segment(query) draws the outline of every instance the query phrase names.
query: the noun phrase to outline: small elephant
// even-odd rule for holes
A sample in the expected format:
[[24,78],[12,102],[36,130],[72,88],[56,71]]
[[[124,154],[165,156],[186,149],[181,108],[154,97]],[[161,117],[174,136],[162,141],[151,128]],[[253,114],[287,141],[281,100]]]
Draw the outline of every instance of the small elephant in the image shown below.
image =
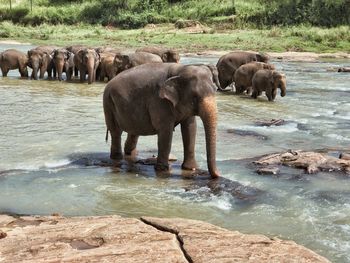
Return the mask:
[[136,66],[148,63],[161,63],[163,62],[161,58],[157,55],[151,53],[145,52],[137,52],[135,53],[127,54],[117,53],[115,56],[114,60],[114,64],[116,71],[117,75],[118,74],[123,71],[131,68]]
[[255,62],[250,62],[246,64],[241,65],[235,72],[234,77],[235,86],[236,90],[236,94],[241,94],[246,91],[247,91],[247,95],[251,93],[252,80],[254,75],[258,70],[263,69],[267,69],[274,70],[275,66],[271,64],[269,64],[262,62],[257,62],[253,61]]
[[45,72],[49,73],[48,74],[49,79],[50,78],[56,74],[51,54],[56,49],[55,47],[47,46],[39,46],[28,51],[28,66],[32,68],[32,76],[31,74],[32,79],[37,80],[38,78],[38,73],[40,70],[39,78],[43,80]]
[[53,60],[54,65],[57,73],[58,73],[58,79],[59,81],[63,80],[62,75],[63,72],[66,72],[66,78],[68,81],[71,80],[73,74],[74,66],[74,54],[66,49],[55,49],[52,54]]
[[2,73],[2,77],[6,77],[9,71],[10,70],[19,69],[19,70],[21,77],[28,77],[28,72],[27,68],[28,62],[28,56],[24,53],[15,49],[9,49],[0,53],[0,66]]
[[253,89],[252,98],[256,98],[262,94],[262,91],[265,91],[265,93],[269,101],[273,101],[276,97],[278,87],[281,91],[281,97],[284,97],[286,94],[286,79],[285,75],[278,72],[274,70],[273,70],[264,69],[257,71],[254,76],[252,81],[252,85]]
[[100,53],[101,59],[98,70],[96,70],[100,73],[97,73],[99,80],[102,81],[107,77],[108,81],[112,79],[117,74],[117,70],[114,64],[115,53],[105,53]]
[[218,60],[217,65],[221,90],[223,90],[233,82],[233,77],[236,70],[242,65],[254,61],[263,62],[268,63],[269,57],[263,54],[253,52],[241,51],[235,51],[224,55]]
[[342,67],[338,69],[338,72],[350,72],[350,67]]
[[74,65],[78,68],[80,76],[80,81],[83,82],[86,80],[86,74],[88,74],[88,84],[90,84],[96,80],[96,71],[99,65],[100,61],[100,57],[99,53],[94,50],[96,49],[91,49],[85,48],[80,50],[75,54],[74,59]]
[[107,84],[103,97],[103,104],[106,124],[112,138],[110,158],[115,159],[122,158],[121,136],[123,131],[128,133],[124,148],[125,155],[135,150],[139,135],[158,135],[158,152],[156,170],[169,170],[168,162],[174,128],[181,123],[181,130],[184,147],[184,160],[181,168],[192,170],[198,168],[195,158],[196,116],[201,117],[204,127],[206,140],[207,158],[208,169],[212,177],[218,177],[219,173],[216,167],[216,136],[217,114],[215,95],[216,87],[212,80],[212,74],[209,68],[205,66],[182,65],[177,63],[148,63],[120,73]]
[[155,54],[161,57],[162,61],[165,63],[170,63],[174,62],[175,63],[179,63],[180,59],[179,53],[176,51],[175,50],[158,47],[144,47],[136,50],[136,52],[146,52],[150,53]]

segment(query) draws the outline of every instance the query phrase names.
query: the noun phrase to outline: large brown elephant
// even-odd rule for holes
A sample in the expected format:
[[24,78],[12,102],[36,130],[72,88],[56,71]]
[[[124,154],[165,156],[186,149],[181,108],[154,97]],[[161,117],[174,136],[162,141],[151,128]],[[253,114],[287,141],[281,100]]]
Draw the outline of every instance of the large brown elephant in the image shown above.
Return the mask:
[[62,73],[65,72],[66,74],[66,78],[67,80],[71,80],[73,74],[74,66],[74,54],[66,49],[62,48],[63,49],[55,49],[52,54],[54,66],[58,75],[58,79],[59,81],[63,80]]
[[155,63],[153,64],[145,64],[123,72],[119,74],[108,83],[104,91],[103,102],[107,130],[110,131],[112,140],[110,157],[115,160],[122,157],[121,135],[123,131],[128,133],[124,148],[125,155],[135,150],[139,135],[158,135],[158,154],[155,169],[160,170],[169,170],[168,160],[170,152],[174,127],[181,123],[181,128],[184,151],[184,160],[181,168],[193,170],[198,167],[195,159],[196,115],[202,119],[205,131],[208,169],[212,177],[218,177],[219,173],[216,167],[216,131],[217,119],[215,94],[216,88],[212,80],[212,74],[209,68],[205,66],[182,65],[175,63]]
[[40,70],[39,79],[43,79],[46,72],[48,73],[48,77],[51,78],[53,73],[53,76],[55,76],[55,70],[51,55],[55,48],[56,47],[46,46],[39,46],[37,47],[32,49],[28,51],[28,66],[32,68],[32,73],[31,77],[36,80],[38,79],[38,73]]
[[286,79],[285,75],[278,72],[274,70],[263,69],[258,71],[257,71],[254,76],[252,81],[252,85],[253,89],[252,98],[256,98],[262,94],[262,91],[265,91],[265,93],[269,101],[273,101],[276,97],[278,87],[281,91],[281,95],[283,98],[286,94]]
[[96,49],[91,49],[85,48],[80,50],[75,54],[74,59],[74,65],[78,68],[80,76],[80,81],[83,82],[86,80],[86,74],[88,74],[88,84],[90,84],[96,80],[96,71],[100,62],[100,57],[99,53],[94,50]]
[[19,70],[21,77],[28,77],[28,72],[27,68],[28,62],[28,56],[24,53],[18,50],[14,49],[9,49],[0,53],[0,66],[2,73],[2,77],[6,77],[9,71],[10,70],[19,69]]
[[255,62],[250,62],[246,64],[241,65],[235,72],[234,77],[235,86],[236,90],[236,94],[241,94],[246,91],[249,95],[250,94],[252,85],[252,80],[254,75],[258,70],[263,69],[267,69],[274,70],[275,66],[271,64],[269,64],[262,62],[257,62],[253,61]]
[[268,56],[259,53],[243,51],[235,51],[224,55],[218,60],[217,65],[221,90],[223,90],[233,82],[233,78],[235,71],[242,65],[254,61],[263,62],[267,63],[269,59]]
[[135,53],[128,54],[118,53],[116,54],[114,60],[114,64],[116,71],[117,75],[118,74],[123,71],[131,68],[136,66],[148,63],[161,63],[163,62],[161,58],[157,55],[151,53],[145,52],[137,52]]
[[146,52],[154,54],[160,56],[163,62],[168,63],[179,63],[180,59],[179,53],[177,51],[170,49],[158,47],[144,47],[136,50],[136,52]]

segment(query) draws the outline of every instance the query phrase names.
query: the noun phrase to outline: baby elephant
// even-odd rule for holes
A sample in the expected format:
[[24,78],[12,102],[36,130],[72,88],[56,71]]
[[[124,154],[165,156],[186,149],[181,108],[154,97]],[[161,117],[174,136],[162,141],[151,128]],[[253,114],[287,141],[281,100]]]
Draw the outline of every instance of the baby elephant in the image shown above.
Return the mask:
[[233,79],[235,83],[236,93],[237,94],[241,94],[246,91],[247,91],[247,95],[251,93],[252,80],[255,73],[259,70],[263,69],[267,69],[274,70],[275,66],[271,64],[269,64],[262,62],[258,62],[254,61],[243,65],[241,66],[235,71]]
[[252,80],[252,85],[253,89],[252,98],[256,98],[262,94],[262,91],[265,91],[265,93],[269,101],[273,101],[276,97],[277,93],[277,89],[280,88],[281,90],[281,95],[283,98],[286,94],[286,79],[285,75],[278,72],[274,70],[263,69],[256,72]]

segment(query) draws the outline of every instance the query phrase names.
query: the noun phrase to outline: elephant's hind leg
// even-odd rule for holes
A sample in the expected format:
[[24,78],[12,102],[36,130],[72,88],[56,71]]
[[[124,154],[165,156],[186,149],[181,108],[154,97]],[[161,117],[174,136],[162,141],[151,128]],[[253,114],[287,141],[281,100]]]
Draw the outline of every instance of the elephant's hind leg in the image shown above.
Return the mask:
[[8,71],[9,73],[9,68],[5,67],[1,67],[2,75],[3,77],[7,77]]
[[110,158],[113,159],[122,159],[123,157],[122,151],[121,140],[122,131],[120,128],[114,115],[114,111],[113,107],[114,107],[113,103],[108,99],[110,98],[104,98],[104,105],[105,120],[107,128],[111,135],[111,145]]
[[135,135],[128,134],[127,139],[125,142],[124,149],[124,153],[127,155],[131,155],[132,153],[136,148],[136,147],[138,140],[139,136]]

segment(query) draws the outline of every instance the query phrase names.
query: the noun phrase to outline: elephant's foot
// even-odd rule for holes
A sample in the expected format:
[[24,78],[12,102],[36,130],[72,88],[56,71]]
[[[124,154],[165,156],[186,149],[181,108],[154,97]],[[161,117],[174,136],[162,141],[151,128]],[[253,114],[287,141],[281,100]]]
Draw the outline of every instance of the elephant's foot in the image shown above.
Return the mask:
[[118,160],[123,159],[123,154],[120,152],[111,152],[110,157],[110,158],[114,160]]
[[169,164],[160,163],[156,163],[155,166],[155,170],[158,171],[168,171],[169,169]]
[[125,155],[132,156],[136,156],[138,153],[139,152],[135,149],[137,148],[130,150],[124,150]]
[[195,160],[187,160],[183,162],[181,168],[184,170],[191,170],[193,171],[197,169],[198,167],[198,166]]

